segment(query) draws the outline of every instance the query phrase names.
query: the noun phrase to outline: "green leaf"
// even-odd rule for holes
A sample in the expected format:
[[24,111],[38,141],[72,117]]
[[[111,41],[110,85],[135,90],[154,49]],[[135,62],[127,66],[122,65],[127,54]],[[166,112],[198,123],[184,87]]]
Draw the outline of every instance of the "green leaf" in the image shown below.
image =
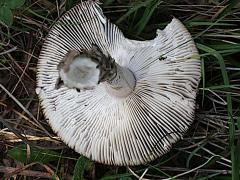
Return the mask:
[[25,0],[7,0],[6,3],[9,8],[14,9],[21,7],[25,2]]
[[0,9],[0,21],[6,25],[9,26],[11,26],[13,21],[13,16],[11,10],[10,11],[9,7],[5,6],[1,6]]
[[28,159],[27,154],[27,149],[25,144],[21,144],[21,145],[15,147],[8,151],[8,155],[12,158],[20,162],[25,163],[39,162],[44,163],[52,161],[57,160],[60,155],[56,152],[51,150],[45,149],[41,149],[31,146],[30,147],[30,154]]
[[83,176],[84,170],[89,164],[90,163],[89,159],[85,158],[87,157],[81,156],[80,156],[75,166],[74,170],[73,179],[76,180],[83,180]]

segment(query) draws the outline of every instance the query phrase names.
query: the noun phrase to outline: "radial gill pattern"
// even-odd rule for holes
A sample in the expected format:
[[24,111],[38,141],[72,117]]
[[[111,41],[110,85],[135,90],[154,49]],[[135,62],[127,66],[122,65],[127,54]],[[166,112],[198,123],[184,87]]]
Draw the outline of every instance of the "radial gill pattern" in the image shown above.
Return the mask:
[[[92,1],[87,1],[76,6],[60,18],[51,30],[44,44],[39,58],[37,78],[37,89],[45,115],[54,131],[61,137],[64,142],[81,154],[101,163],[119,165],[136,165],[145,163],[155,159],[166,153],[177,140],[181,138],[192,122],[194,118],[195,100],[200,77],[200,62],[197,50],[189,33],[179,20],[173,19],[164,30],[158,30],[155,39],[148,41],[136,41],[125,38],[119,29],[107,20],[98,4]],[[69,50],[90,49],[93,43],[99,46],[102,51],[111,55],[119,65],[129,68],[134,73],[136,80],[136,86],[132,93],[126,98],[119,98],[109,95],[106,91],[104,84],[100,83],[94,90],[79,91],[65,87],[55,88],[59,77],[58,65]]]

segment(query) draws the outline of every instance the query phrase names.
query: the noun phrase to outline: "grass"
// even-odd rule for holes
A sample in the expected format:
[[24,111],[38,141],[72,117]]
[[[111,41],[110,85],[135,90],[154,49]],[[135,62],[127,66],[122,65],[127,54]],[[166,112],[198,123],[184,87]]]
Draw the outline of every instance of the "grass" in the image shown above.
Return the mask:
[[[38,56],[45,38],[51,27],[64,12],[74,6],[78,1],[69,0],[63,1],[44,0],[36,1],[26,0],[23,6],[11,10],[14,15],[12,26],[0,25],[0,153],[0,179],[15,177],[19,179],[34,179],[38,177],[49,179],[83,179],[119,179],[123,180],[138,179],[209,179],[225,179],[240,180],[240,57],[240,4],[237,0],[221,1],[216,0],[210,1],[205,1],[201,4],[196,1],[179,0],[175,1],[168,0],[162,1],[158,0],[138,1],[118,1],[108,0],[104,2],[103,6],[105,14],[113,22],[117,24],[127,37],[141,40],[154,38],[156,28],[163,28],[171,20],[173,16],[179,18],[186,26],[192,35],[199,49],[202,65],[202,80],[199,86],[199,93],[197,99],[197,107],[195,121],[183,139],[176,144],[170,152],[149,164],[135,167],[120,167],[108,166],[92,162],[71,150],[57,138],[48,138],[54,136],[41,111],[35,91],[35,79]],[[39,152],[44,159],[39,158]]]

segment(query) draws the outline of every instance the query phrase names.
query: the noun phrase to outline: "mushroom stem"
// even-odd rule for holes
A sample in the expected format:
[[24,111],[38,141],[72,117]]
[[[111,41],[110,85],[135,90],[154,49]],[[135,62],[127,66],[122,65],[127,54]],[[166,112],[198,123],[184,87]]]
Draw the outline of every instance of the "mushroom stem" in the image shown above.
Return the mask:
[[110,95],[118,97],[127,97],[134,89],[136,84],[136,80],[134,75],[128,68],[124,67],[122,67],[116,63],[116,73],[115,77],[111,80],[108,80],[104,82],[106,90]]
[[126,97],[134,90],[136,82],[135,78],[132,72],[128,68],[119,66],[112,57],[108,55],[106,55],[101,51],[97,45],[93,45],[91,50],[85,51],[87,50],[82,50],[82,53],[75,50],[70,50],[59,65],[58,70],[59,68],[59,74],[62,81],[64,85],[70,88],[74,88],[82,90],[93,89],[100,83],[104,84],[107,91],[110,95],[118,97]]

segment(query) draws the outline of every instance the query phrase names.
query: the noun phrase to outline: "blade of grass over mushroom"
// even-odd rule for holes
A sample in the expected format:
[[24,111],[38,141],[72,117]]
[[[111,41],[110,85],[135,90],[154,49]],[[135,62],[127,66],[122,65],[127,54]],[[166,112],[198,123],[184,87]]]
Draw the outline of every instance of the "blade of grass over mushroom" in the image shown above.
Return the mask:
[[[232,106],[232,99],[230,94],[228,94],[226,95],[227,99],[227,106],[229,121],[229,136],[231,152],[232,168],[232,178],[238,180],[240,177],[238,166],[236,163],[237,158],[236,153],[237,153],[237,149],[234,143],[235,139],[235,123],[233,118],[232,117],[233,113]],[[197,47],[201,50],[209,53],[217,59],[220,66],[223,80],[225,85],[227,86],[231,85],[230,84],[223,57],[215,50],[205,45],[197,43]]]

